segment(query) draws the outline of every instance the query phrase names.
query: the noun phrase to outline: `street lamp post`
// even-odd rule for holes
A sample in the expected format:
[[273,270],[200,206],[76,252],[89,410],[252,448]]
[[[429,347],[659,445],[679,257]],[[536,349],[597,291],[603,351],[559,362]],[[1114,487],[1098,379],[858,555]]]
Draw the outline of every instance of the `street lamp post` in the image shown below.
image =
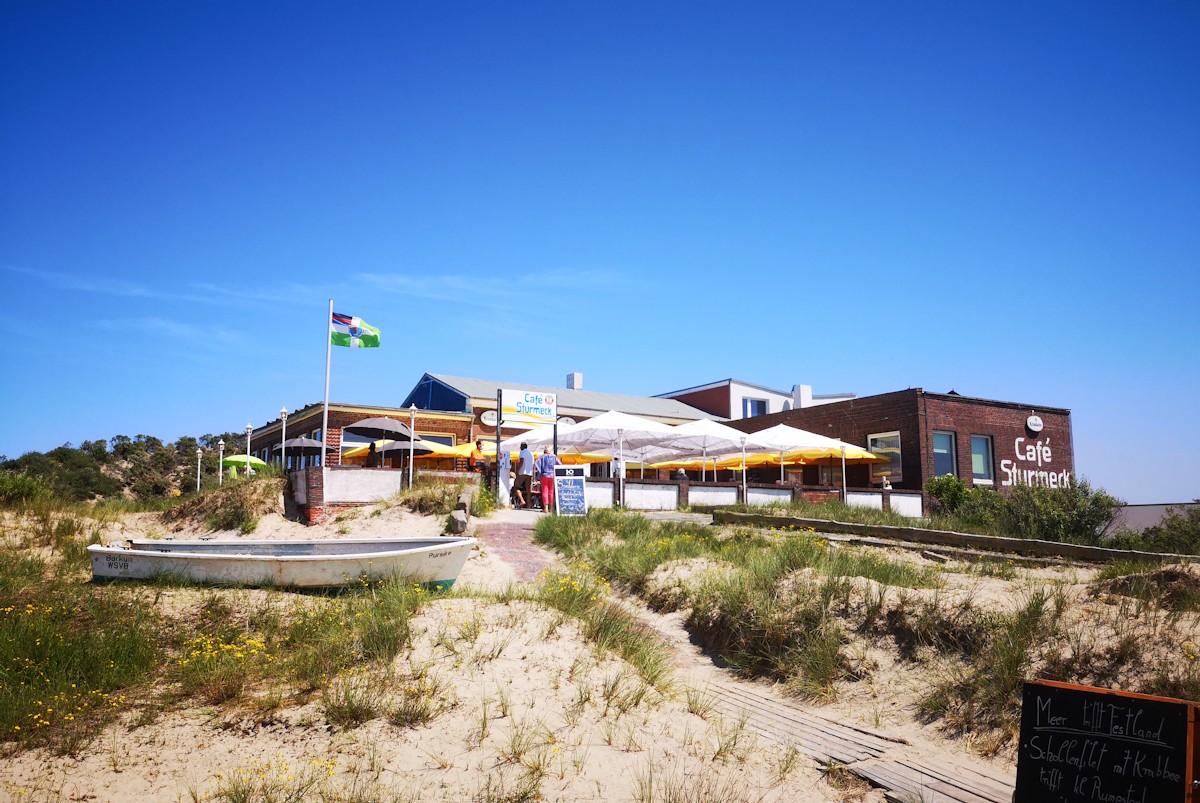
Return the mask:
[[415,403],[410,405],[410,439],[409,472],[409,488],[411,489],[413,485],[413,467],[415,432],[415,417],[417,409]]
[[201,447],[196,449],[197,464],[196,487],[196,492],[199,493],[201,485],[201,465],[202,451]]
[[218,461],[218,475],[219,479],[218,483],[219,487],[223,485],[223,478],[224,474],[223,465],[223,456],[225,445],[225,441],[222,439],[218,441],[219,458]]
[[249,423],[246,426],[247,441],[246,448],[246,458],[245,470],[246,476],[250,476],[251,472],[250,460],[251,438],[253,430],[253,425]]
[[288,411],[286,407],[282,407],[280,412],[282,424],[281,431],[281,467],[286,474],[287,469],[286,460],[286,426],[288,415]]

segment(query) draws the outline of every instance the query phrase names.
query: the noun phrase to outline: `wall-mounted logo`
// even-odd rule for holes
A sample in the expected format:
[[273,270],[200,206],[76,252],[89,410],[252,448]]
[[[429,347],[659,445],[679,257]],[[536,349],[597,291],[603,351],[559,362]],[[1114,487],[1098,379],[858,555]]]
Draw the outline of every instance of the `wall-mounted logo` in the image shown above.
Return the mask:
[[484,410],[480,416],[480,419],[483,424],[489,426],[495,426],[497,418],[496,411],[494,410]]
[[1031,415],[1027,418],[1026,427],[1032,434],[1040,433],[1043,429],[1044,425],[1042,419],[1036,415]]

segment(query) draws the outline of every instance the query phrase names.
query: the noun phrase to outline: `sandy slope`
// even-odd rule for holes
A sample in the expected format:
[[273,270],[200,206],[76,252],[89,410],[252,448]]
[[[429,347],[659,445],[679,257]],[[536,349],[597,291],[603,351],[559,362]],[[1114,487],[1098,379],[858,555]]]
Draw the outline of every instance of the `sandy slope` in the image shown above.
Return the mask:
[[[694,704],[689,712],[688,684],[704,683],[690,645],[681,644],[677,687],[667,696],[645,687],[624,661],[598,654],[570,621],[533,605],[458,598],[434,602],[415,620],[413,648],[396,661],[390,679],[347,676],[338,683],[360,684],[391,708],[411,689],[427,683],[444,709],[430,724],[405,728],[382,716],[354,729],[338,729],[326,723],[319,696],[302,705],[285,705],[265,713],[246,705],[222,708],[194,705],[162,712],[150,724],[139,724],[136,709],[104,732],[79,757],[60,757],[36,750],[0,760],[0,800],[178,801],[210,796],[232,779],[277,779],[286,786],[309,774],[322,780],[304,799],[321,799],[316,791],[367,791],[359,800],[515,800],[533,782],[544,800],[657,800],[686,789],[694,799],[791,801],[882,800],[878,792],[847,793],[831,787],[813,764]],[[373,516],[370,510],[318,528],[306,528],[275,515],[267,516],[252,537],[428,535],[441,531],[441,521],[391,508]],[[459,586],[501,588],[516,580],[512,568],[482,547],[473,552]],[[199,531],[168,532],[150,515],[137,515],[108,528],[105,542],[135,536],[208,537]],[[219,590],[236,609],[248,609],[287,594],[275,591]],[[187,606],[212,591],[181,589],[159,595],[156,605]],[[220,539],[241,537],[233,532],[216,534]]]

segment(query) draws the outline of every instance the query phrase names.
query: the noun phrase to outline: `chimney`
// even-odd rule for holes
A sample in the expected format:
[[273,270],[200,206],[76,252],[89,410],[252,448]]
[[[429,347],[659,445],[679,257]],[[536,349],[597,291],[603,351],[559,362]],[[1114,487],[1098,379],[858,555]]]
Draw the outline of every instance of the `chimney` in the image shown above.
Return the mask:
[[812,397],[812,386],[804,384],[794,384],[793,391],[794,408],[801,409],[813,406]]
[[566,385],[567,389],[578,390],[583,390],[583,375],[579,372],[573,372],[566,375]]

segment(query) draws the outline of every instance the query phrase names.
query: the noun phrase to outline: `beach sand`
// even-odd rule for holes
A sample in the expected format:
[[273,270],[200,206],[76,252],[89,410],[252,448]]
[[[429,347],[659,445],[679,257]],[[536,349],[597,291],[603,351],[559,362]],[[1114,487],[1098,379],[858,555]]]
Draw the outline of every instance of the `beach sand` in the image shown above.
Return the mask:
[[[340,728],[327,723],[320,694],[297,706],[283,690],[259,689],[251,698],[284,697],[278,705],[173,703],[151,717],[136,706],[97,736],[82,754],[71,758],[36,749],[0,759],[0,800],[168,801],[213,799],[236,783],[294,787],[307,777],[315,783],[302,800],[823,801],[883,801],[882,792],[823,769],[783,742],[755,732],[737,718],[718,714],[706,701],[714,683],[739,683],[690,642],[677,614],[662,616],[630,603],[674,648],[673,684],[666,693],[646,686],[624,660],[596,651],[571,620],[528,602],[496,602],[494,596],[470,597],[471,588],[493,592],[533,579],[558,558],[528,542],[528,529],[538,513],[501,510],[485,520],[473,520],[471,533],[482,536],[455,588],[468,595],[434,601],[413,619],[413,645],[395,661],[388,678],[347,676],[332,684],[396,705],[412,689],[432,690],[440,713],[426,724],[406,726],[384,713],[357,727]],[[370,537],[440,534],[443,520],[392,508],[363,510],[319,527],[305,527],[275,514],[266,516],[252,538]],[[873,727],[897,740],[952,756],[966,756],[965,747],[915,723],[901,676],[899,685],[885,693],[844,700],[822,714]],[[185,589],[162,591],[156,604],[185,607],[214,592],[236,609],[250,609],[290,596],[284,591]],[[213,535],[190,530],[167,531],[154,515],[139,513],[109,527],[105,542],[138,536],[186,538]],[[1001,772],[1010,769],[1003,758],[990,760]],[[241,538],[229,531],[213,537]]]

